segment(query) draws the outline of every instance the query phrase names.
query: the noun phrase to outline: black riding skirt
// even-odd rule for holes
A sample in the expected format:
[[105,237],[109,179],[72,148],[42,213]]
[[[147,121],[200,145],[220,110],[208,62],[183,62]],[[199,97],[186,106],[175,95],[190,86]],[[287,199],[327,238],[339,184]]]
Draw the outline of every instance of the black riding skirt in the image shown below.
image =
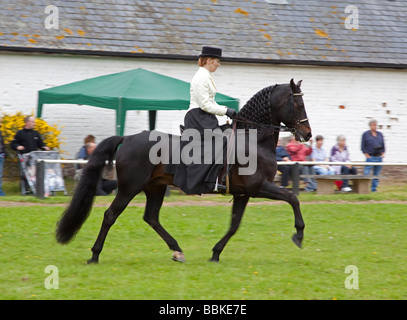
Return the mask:
[[[191,138],[187,141],[181,141],[181,151],[188,144],[188,150],[196,150],[199,148],[201,151],[198,163],[193,162],[188,164],[184,164],[182,157],[180,162],[175,171],[174,180],[174,184],[181,188],[186,194],[201,194],[213,191],[219,172],[222,168],[223,164],[216,164],[215,158],[220,155],[216,153],[212,140],[204,139],[204,130],[207,129],[215,130],[221,132],[218,121],[215,115],[206,112],[199,108],[194,108],[187,112],[184,119],[184,134],[187,129],[194,129],[198,131],[200,135],[200,140]],[[211,156],[212,160],[211,163],[207,163],[208,157],[205,158],[205,154],[208,150],[212,150]]]

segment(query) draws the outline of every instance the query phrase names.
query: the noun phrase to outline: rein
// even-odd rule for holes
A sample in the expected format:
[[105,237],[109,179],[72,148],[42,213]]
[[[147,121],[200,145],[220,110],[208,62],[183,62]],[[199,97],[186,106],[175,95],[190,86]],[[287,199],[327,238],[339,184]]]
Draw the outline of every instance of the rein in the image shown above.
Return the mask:
[[[237,116],[232,120],[234,121],[244,123],[253,126],[261,128],[271,128],[269,127],[273,125],[271,124],[269,124],[259,123],[247,120],[248,119],[241,118],[238,116]],[[290,128],[286,126],[274,126],[274,131],[281,132],[290,132],[295,133],[296,131],[296,129],[294,128]],[[309,119],[304,119],[299,121],[304,122],[308,120]]]

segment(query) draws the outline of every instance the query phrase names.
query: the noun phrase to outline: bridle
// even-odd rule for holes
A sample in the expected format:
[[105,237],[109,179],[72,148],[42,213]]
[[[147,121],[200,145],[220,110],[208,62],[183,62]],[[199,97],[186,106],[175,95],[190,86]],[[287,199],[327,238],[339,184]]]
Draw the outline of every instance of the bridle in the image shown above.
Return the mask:
[[[295,125],[298,125],[302,123],[303,122],[309,121],[309,118],[303,118],[305,119],[300,119],[296,121]],[[298,92],[300,93],[292,93],[293,98],[295,96],[302,96],[305,94],[302,92]]]

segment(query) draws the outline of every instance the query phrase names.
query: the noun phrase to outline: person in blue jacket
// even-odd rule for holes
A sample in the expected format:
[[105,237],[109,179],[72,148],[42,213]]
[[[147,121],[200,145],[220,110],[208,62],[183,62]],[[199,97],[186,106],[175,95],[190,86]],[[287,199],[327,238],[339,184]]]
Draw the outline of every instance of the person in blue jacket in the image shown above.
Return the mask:
[[[383,134],[377,130],[377,121],[373,119],[369,121],[370,130],[364,132],[362,136],[361,147],[362,151],[366,157],[366,162],[382,162],[385,152],[385,143]],[[365,175],[369,175],[373,167],[373,175],[377,176],[381,173],[382,166],[366,166],[365,165],[364,172]],[[379,183],[379,179],[372,179],[371,191],[375,192]]]

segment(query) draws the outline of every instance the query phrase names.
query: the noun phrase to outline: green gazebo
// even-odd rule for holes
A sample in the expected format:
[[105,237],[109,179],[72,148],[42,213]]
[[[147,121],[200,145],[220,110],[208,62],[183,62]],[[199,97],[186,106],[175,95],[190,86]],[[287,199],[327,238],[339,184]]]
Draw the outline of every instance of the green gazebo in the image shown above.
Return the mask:
[[[42,90],[39,91],[37,113],[37,117],[41,117],[44,104],[74,104],[92,106],[116,110],[116,134],[122,136],[124,132],[126,113],[129,110],[149,110],[149,118],[150,130],[155,129],[156,113],[157,110],[187,110],[189,106],[190,95],[189,92],[190,84],[184,81],[139,68],[133,70],[102,76]],[[215,97],[217,103],[233,108],[238,111],[239,100],[219,93]]]

